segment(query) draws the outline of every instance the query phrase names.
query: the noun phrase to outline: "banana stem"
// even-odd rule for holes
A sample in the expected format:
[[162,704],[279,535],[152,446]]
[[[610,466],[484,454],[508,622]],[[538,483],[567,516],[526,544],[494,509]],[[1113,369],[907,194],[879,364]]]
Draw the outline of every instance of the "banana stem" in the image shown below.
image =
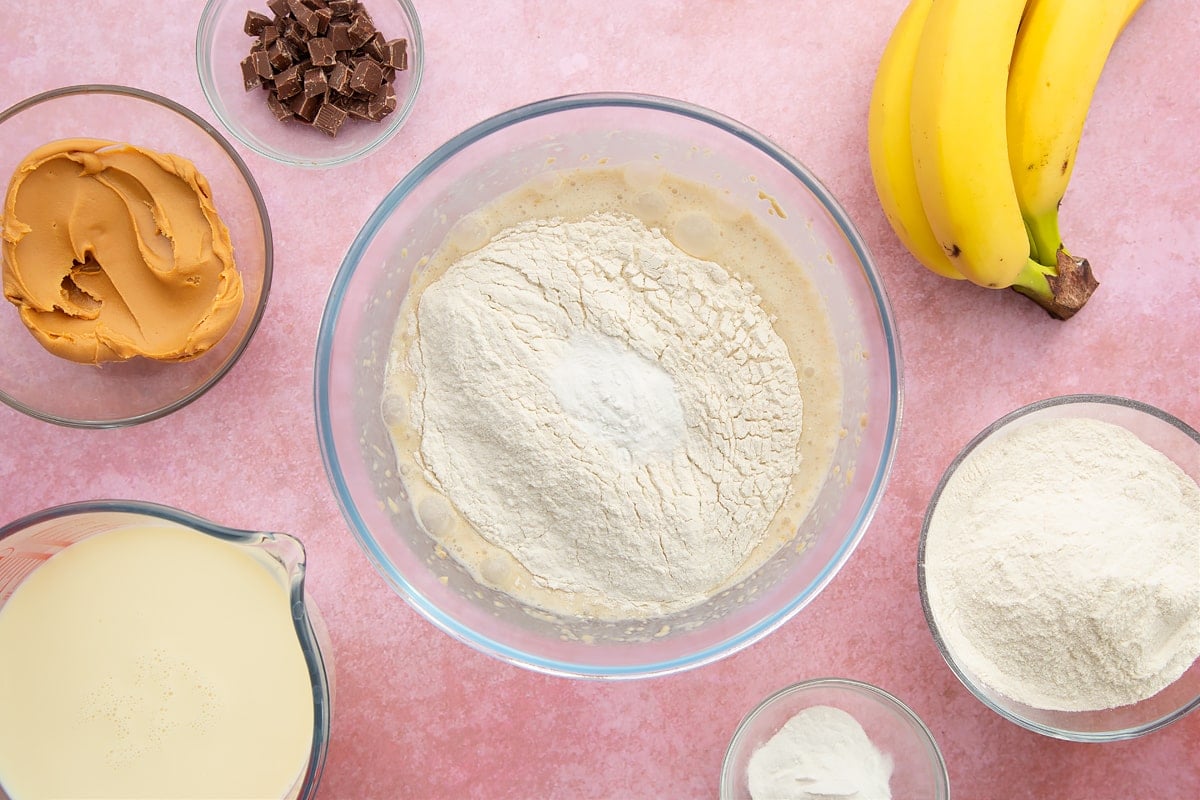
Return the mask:
[[1011,288],[1030,298],[1055,319],[1065,320],[1070,318],[1081,309],[1099,285],[1093,274],[1088,259],[1074,257],[1059,245],[1055,255],[1056,265],[1050,268],[1030,258]]
[[1057,261],[1057,253],[1063,246],[1058,223],[1057,208],[1054,212],[1035,217],[1026,216],[1024,220],[1031,244],[1031,259],[1043,265],[1055,265]]

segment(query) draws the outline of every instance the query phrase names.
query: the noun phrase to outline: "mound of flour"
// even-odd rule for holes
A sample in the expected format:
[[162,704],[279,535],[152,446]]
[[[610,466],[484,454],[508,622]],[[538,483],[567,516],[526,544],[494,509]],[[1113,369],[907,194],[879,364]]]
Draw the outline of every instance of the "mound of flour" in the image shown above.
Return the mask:
[[408,366],[416,380],[410,412],[421,441],[418,462],[431,486],[443,493],[483,538],[507,551],[546,587],[584,595],[625,613],[655,614],[699,602],[727,581],[766,533],[798,466],[803,407],[795,367],[753,287],[716,264],[686,255],[659,232],[630,217],[602,212],[581,221],[539,220],[518,224],[458,261],[421,294]]
[[984,443],[967,457],[944,488],[926,534],[925,569],[930,607],[949,650],[984,683],[1008,697],[1037,708],[1068,711],[1100,710],[1134,703],[1151,696],[1178,678],[1200,656],[1200,487],[1175,464],[1124,427],[1083,418],[1035,421]]

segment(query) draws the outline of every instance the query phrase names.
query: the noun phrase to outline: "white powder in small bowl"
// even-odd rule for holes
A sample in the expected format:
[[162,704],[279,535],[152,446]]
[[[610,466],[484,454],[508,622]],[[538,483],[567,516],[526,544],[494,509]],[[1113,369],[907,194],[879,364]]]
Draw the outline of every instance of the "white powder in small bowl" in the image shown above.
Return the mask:
[[753,753],[748,764],[748,787],[753,800],[891,800],[889,783],[893,767],[891,757],[876,748],[858,721],[849,713],[831,706],[812,706],[797,713],[769,740]]
[[1071,418],[1031,422],[988,439],[968,455],[945,485],[928,525],[924,556],[928,602],[941,637],[954,658],[989,688],[1035,709],[1090,712],[1132,704],[1156,694],[1183,674],[1200,654],[1200,486],[1173,462],[1123,427],[1091,419]]

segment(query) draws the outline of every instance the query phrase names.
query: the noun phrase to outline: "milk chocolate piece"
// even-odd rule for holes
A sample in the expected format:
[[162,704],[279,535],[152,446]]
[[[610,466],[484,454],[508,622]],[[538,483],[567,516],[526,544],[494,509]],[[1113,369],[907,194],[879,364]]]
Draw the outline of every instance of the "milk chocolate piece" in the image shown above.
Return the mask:
[[323,67],[329,67],[334,65],[336,52],[333,42],[328,37],[317,37],[309,40],[307,46],[308,52],[314,66]]
[[351,93],[350,85],[351,71],[345,63],[337,62],[328,73],[328,84],[330,89],[337,94],[348,95]]
[[312,96],[308,96],[304,94],[297,94],[290,102],[288,106],[296,117],[306,122],[312,122],[324,101],[323,95]]
[[267,5],[269,8],[277,18],[287,16],[290,10],[287,0],[267,0]]
[[383,46],[385,41],[383,36],[380,32],[376,31],[368,41],[362,46],[362,52],[374,60],[382,62],[384,58]]
[[292,4],[293,14],[297,23],[308,35],[313,36],[317,35],[319,26],[319,22],[315,11],[302,4],[293,0]]
[[276,118],[282,122],[292,117],[292,113],[278,98],[274,92],[269,92],[267,98],[267,103],[268,107]]
[[271,18],[256,11],[250,10],[247,14],[244,24],[244,32],[248,35],[257,37],[261,35],[265,27],[271,24]]
[[241,65],[244,87],[248,91],[257,86],[261,85],[263,77],[257,71],[253,62],[255,54],[261,54],[261,51],[256,51],[242,60]]
[[368,100],[367,117],[374,121],[379,121],[396,109],[397,101],[394,89],[389,83],[382,87],[380,92],[374,95]]
[[307,70],[303,74],[304,94],[308,97],[318,96],[323,98],[328,90],[328,82],[326,74],[321,68],[312,68]]
[[351,76],[350,87],[353,91],[368,94],[374,94],[379,91],[383,78],[382,67],[372,59],[363,59],[357,63]]
[[332,14],[327,7],[322,6],[317,8],[314,12],[317,24],[316,34],[320,35],[326,35],[332,18]]
[[280,100],[286,100],[301,92],[302,86],[302,79],[297,66],[293,65],[276,75],[274,84],[275,88],[275,93]]
[[358,119],[366,120],[370,120],[369,111],[369,105],[367,100],[357,98],[346,101],[345,108],[349,115]]
[[256,73],[262,81],[268,81],[273,78],[274,72],[270,60],[268,52],[261,50],[251,52],[249,58]]
[[304,49],[310,36],[302,24],[293,18],[288,18],[280,19],[278,23],[285,39],[290,43]]
[[268,49],[266,53],[269,59],[270,66],[277,72],[284,70],[293,63],[293,55],[291,50],[283,40],[276,40]]
[[280,37],[280,28],[276,25],[266,25],[260,35],[259,42],[264,48],[270,45]]
[[385,64],[397,70],[403,70],[407,69],[407,40],[402,38],[385,41],[383,48],[383,55],[380,60]]
[[348,33],[355,48],[363,46],[373,36],[376,31],[373,24],[368,17],[360,11],[360,13],[355,14],[348,29]]
[[347,112],[330,103],[326,103],[320,106],[312,123],[317,129],[321,130],[331,137],[335,136],[347,117]]
[[329,25],[328,36],[337,51],[349,51],[354,49],[349,34],[349,24],[346,22],[334,22]]
[[354,7],[352,0],[329,0],[328,7],[332,13],[334,18],[339,18],[348,17],[352,14]]

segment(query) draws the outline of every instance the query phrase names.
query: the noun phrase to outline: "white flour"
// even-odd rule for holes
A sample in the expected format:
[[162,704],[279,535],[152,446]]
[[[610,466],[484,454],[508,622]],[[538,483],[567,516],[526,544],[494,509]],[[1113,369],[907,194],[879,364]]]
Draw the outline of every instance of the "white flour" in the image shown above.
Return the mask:
[[764,536],[799,465],[802,401],[794,364],[750,284],[687,254],[634,218],[604,213],[576,222],[537,219],[503,231],[483,247],[462,257],[421,295],[408,367],[417,379],[410,414],[421,439],[418,460],[428,482],[445,495],[483,538],[507,551],[544,586],[585,596],[625,613],[654,614],[700,601],[732,575]]
[[827,706],[814,706],[797,713],[769,740],[753,753],[748,764],[748,787],[753,800],[891,800],[889,783],[893,767],[891,758],[877,749],[854,717],[841,709]]
[[1083,418],[1034,422],[975,450],[945,487],[927,533],[925,567],[931,610],[949,650],[986,685],[1013,699],[1037,708],[1072,711],[1097,710],[1133,703],[1156,693],[1180,676],[1200,654],[1200,488],[1180,468],[1124,428]]

